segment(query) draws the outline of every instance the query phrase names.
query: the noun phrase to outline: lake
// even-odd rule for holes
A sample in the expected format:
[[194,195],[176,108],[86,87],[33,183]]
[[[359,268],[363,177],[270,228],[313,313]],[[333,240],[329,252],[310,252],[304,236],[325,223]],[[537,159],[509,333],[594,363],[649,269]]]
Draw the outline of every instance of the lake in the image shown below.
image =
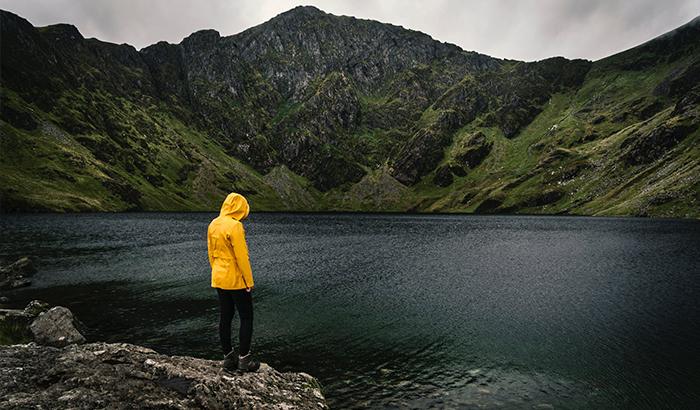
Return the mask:
[[[256,285],[253,352],[278,370],[307,372],[320,379],[330,405],[335,408],[374,407],[597,408],[689,408],[700,401],[700,221],[570,217],[369,214],[252,214],[245,224]],[[206,228],[214,213],[129,213],[125,214],[70,214],[2,215],[0,253],[3,264],[25,254],[34,258],[38,270],[32,286],[9,293],[18,307],[35,298],[69,307],[89,328],[89,340],[122,341],[148,346],[162,353],[222,359],[218,339],[218,303],[210,282],[206,249]]]

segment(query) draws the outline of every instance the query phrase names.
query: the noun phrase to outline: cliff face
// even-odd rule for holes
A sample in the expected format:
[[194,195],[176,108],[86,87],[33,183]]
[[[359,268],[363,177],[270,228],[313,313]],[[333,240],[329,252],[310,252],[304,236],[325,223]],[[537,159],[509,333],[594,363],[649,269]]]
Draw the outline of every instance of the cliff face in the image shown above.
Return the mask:
[[[700,26],[697,20],[644,45],[596,62],[555,58],[530,63],[496,59],[436,41],[425,34],[377,22],[327,14],[313,7],[298,7],[237,35],[222,37],[213,29],[194,33],[178,44],[158,43],[141,50],[85,38],[71,25],[36,28],[19,16],[1,11],[2,49],[2,152],[2,210],[213,210],[224,193],[235,190],[248,195],[256,210],[313,209],[456,211],[697,216],[699,162],[698,143],[698,77]],[[367,192],[369,182],[374,197],[356,196],[356,192]]]

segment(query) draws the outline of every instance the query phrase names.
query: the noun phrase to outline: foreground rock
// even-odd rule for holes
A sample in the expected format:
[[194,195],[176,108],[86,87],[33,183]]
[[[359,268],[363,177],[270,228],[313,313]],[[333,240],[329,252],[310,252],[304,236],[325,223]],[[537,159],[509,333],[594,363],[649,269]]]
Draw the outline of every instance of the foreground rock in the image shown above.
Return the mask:
[[[39,409],[89,409],[98,408],[121,409],[186,409],[195,408],[218,409],[241,408],[302,409],[327,408],[319,384],[312,376],[302,373],[281,373],[262,363],[259,372],[233,375],[221,371],[221,362],[190,357],[161,355],[150,349],[130,344],[85,343],[85,338],[81,332],[85,327],[67,308],[59,306],[50,309],[45,302],[31,301],[24,310],[0,309],[0,346],[0,365],[0,409],[34,408]],[[10,344],[35,340],[27,344]]]
[[202,408],[213,409],[236,408],[256,409],[327,408],[318,383],[313,377],[303,373],[281,373],[262,363],[259,372],[237,375],[230,375],[220,370],[221,362],[187,357],[161,355],[150,349],[129,344],[94,343],[58,348],[31,344],[0,347],[0,408],[88,409],[97,408],[124,409],[128,408],[159,409],[179,409]]
[[0,268],[0,290],[7,290],[28,286],[32,283],[29,277],[36,273],[36,270],[31,260],[27,257],[23,257],[9,265]]
[[37,344],[59,347],[66,346],[72,344],[84,343],[86,340],[82,333],[77,329],[85,328],[74,316],[70,310],[61,306],[56,306],[45,312],[39,314],[30,326],[30,330]]

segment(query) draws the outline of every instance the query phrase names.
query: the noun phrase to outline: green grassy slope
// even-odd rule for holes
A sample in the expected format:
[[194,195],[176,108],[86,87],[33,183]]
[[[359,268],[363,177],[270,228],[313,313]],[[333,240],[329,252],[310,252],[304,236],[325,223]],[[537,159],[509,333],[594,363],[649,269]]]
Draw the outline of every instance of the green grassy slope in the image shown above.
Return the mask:
[[[31,113],[32,123],[24,126],[3,121],[0,125],[3,136],[1,144],[3,155],[0,164],[0,183],[3,193],[3,207],[5,211],[27,210],[83,211],[94,210],[113,211],[136,210],[211,210],[220,205],[221,197],[232,190],[246,194],[257,209],[276,210],[295,209],[299,205],[292,199],[284,202],[278,193],[284,192],[289,183],[284,179],[277,182],[273,174],[266,178],[247,165],[225,153],[223,147],[199,131],[183,123],[160,107],[135,105],[125,100],[91,95],[103,111],[120,129],[109,133],[97,131],[77,135],[67,132],[56,124],[61,122],[56,115],[65,115],[61,106],[51,113],[46,113],[7,90],[3,90],[3,110],[21,113]],[[80,111],[81,95],[69,95],[64,100],[70,100],[70,110]]]
[[[658,86],[674,73],[682,72],[698,60],[692,58],[661,64],[642,71],[622,71],[593,68],[579,90],[552,96],[540,114],[515,139],[506,139],[498,129],[480,127],[474,122],[458,132],[445,160],[449,161],[460,141],[477,132],[482,132],[493,145],[490,155],[482,164],[446,188],[436,190],[429,177],[418,187],[426,196],[440,198],[428,206],[428,210],[455,211],[554,213],[590,215],[636,215],[690,217],[698,217],[700,172],[698,119],[700,113],[697,104],[689,103],[686,110],[676,109],[679,104],[658,92]],[[639,152],[631,152],[633,142],[639,142]],[[661,137],[657,142],[649,137],[656,133]],[[668,131],[678,129],[678,135]],[[645,157],[635,161],[635,155]]]

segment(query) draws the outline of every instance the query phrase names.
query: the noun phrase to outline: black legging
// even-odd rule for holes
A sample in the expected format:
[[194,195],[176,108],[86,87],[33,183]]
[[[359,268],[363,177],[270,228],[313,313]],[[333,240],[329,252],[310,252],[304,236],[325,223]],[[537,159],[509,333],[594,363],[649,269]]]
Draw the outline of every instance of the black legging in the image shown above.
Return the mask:
[[248,292],[244,289],[236,290],[226,290],[217,288],[220,305],[220,316],[219,329],[221,345],[224,354],[228,354],[232,349],[231,342],[231,323],[237,308],[240,319],[239,339],[240,355],[243,356],[249,353],[251,343],[253,327],[253,316],[252,293]]

